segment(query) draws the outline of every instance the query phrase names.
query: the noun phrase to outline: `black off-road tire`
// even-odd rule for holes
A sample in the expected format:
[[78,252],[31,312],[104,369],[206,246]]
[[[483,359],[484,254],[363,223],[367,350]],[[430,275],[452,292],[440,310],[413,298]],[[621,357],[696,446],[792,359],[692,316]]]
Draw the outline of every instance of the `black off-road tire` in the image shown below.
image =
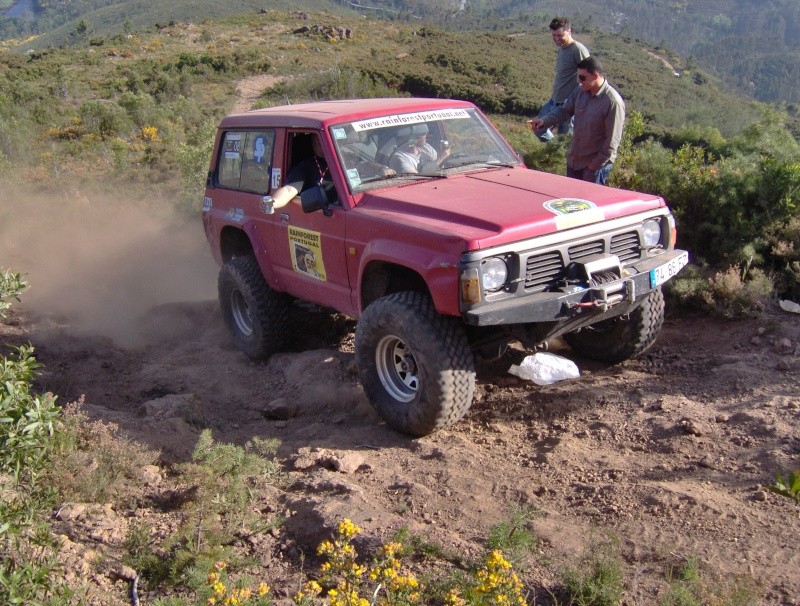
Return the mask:
[[418,292],[399,292],[378,299],[367,307],[357,325],[355,342],[356,362],[363,387],[370,401],[380,416],[396,431],[415,437],[421,437],[455,423],[465,415],[471,406],[475,387],[474,359],[463,328],[458,319],[438,315],[429,296]]
[[564,338],[571,348],[581,355],[594,360],[609,363],[617,363],[642,354],[653,345],[662,326],[664,318],[664,298],[660,287],[645,297],[641,304],[628,314],[627,319],[613,318],[571,333],[565,334]]
[[289,335],[289,301],[286,296],[271,289],[266,282],[254,256],[243,256],[230,259],[221,268],[218,280],[218,291],[221,310],[224,321],[231,333],[236,347],[253,359],[263,359],[285,349]]

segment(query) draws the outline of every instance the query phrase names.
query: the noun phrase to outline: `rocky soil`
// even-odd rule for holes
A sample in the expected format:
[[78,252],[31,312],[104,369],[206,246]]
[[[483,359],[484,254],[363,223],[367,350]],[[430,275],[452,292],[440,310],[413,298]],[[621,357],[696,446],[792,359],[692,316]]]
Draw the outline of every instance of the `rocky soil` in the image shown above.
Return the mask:
[[724,584],[742,576],[753,583],[761,604],[800,604],[800,511],[792,502],[765,489],[780,474],[800,469],[800,316],[776,309],[756,319],[727,321],[705,317],[669,318],[655,347],[642,358],[609,367],[575,357],[565,345],[554,343],[554,352],[574,358],[581,370],[581,378],[541,388],[506,372],[528,352],[512,348],[500,361],[480,366],[477,400],[467,417],[450,429],[415,441],[391,431],[373,411],[359,386],[353,360],[353,321],[320,309],[297,305],[293,314],[295,333],[292,350],[256,364],[233,348],[214,300],[155,306],[137,320],[140,343],[123,347],[108,338],[72,330],[69,318],[19,312],[0,331],[0,343],[32,341],[45,368],[40,387],[57,392],[62,403],[83,397],[90,418],[117,423],[129,438],[161,451],[160,466],[143,467],[136,512],[112,505],[68,503],[58,513],[59,530],[66,538],[65,557],[70,574],[92,584],[95,603],[126,603],[132,570],[116,565],[129,524],[145,521],[163,537],[175,528],[180,513],[163,507],[164,495],[174,490],[168,465],[189,459],[201,427],[211,427],[215,440],[243,444],[253,436],[279,438],[279,456],[289,482],[260,496],[266,520],[282,512],[289,517],[279,529],[237,547],[257,559],[258,576],[269,581],[284,598],[302,584],[301,553],[310,555],[342,517],[352,518],[376,544],[403,527],[467,558],[481,555],[490,526],[509,519],[516,506],[536,509],[531,528],[539,545],[522,572],[531,603],[549,604],[563,566],[574,564],[595,536],[615,535],[625,562],[625,604],[656,604],[668,588],[665,570],[692,556],[698,557],[705,571]]

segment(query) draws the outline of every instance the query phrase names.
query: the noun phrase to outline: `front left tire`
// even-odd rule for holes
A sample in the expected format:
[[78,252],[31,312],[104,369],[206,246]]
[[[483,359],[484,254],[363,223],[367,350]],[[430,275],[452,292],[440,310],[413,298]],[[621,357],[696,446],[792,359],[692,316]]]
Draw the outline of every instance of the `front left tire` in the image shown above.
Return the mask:
[[376,412],[396,431],[415,437],[420,437],[454,424],[464,416],[471,406],[475,387],[474,359],[462,325],[458,320],[438,314],[429,295],[408,291],[391,294],[375,301],[366,308],[356,328],[356,362],[363,387]]

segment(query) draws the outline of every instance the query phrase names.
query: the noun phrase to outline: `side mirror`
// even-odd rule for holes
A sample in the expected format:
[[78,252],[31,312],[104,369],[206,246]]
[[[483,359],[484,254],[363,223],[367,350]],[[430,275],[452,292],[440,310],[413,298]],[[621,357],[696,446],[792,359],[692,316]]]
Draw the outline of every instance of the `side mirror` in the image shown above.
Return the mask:
[[321,186],[317,185],[306,190],[300,194],[302,210],[306,213],[310,213],[325,208],[328,203],[327,195]]
[[207,174],[206,186],[209,187],[213,187],[214,185],[215,174],[213,170],[209,170]]
[[305,213],[310,213],[321,209],[327,217],[331,215],[330,205],[338,201],[335,189],[332,183],[311,187],[300,194],[301,206]]

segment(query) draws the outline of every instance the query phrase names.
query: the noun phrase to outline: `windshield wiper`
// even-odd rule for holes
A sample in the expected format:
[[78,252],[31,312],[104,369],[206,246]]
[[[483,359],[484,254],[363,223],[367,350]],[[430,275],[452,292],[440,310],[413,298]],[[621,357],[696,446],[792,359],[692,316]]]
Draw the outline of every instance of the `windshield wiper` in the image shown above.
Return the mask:
[[456,164],[448,166],[447,169],[471,167],[480,168],[513,168],[518,165],[510,162],[494,161],[496,160],[486,161],[472,161],[461,164]]
[[442,179],[447,178],[447,175],[439,173],[433,174],[405,172],[388,175],[379,175],[361,179],[359,186],[380,181],[388,181],[396,179],[411,180],[421,180]]

